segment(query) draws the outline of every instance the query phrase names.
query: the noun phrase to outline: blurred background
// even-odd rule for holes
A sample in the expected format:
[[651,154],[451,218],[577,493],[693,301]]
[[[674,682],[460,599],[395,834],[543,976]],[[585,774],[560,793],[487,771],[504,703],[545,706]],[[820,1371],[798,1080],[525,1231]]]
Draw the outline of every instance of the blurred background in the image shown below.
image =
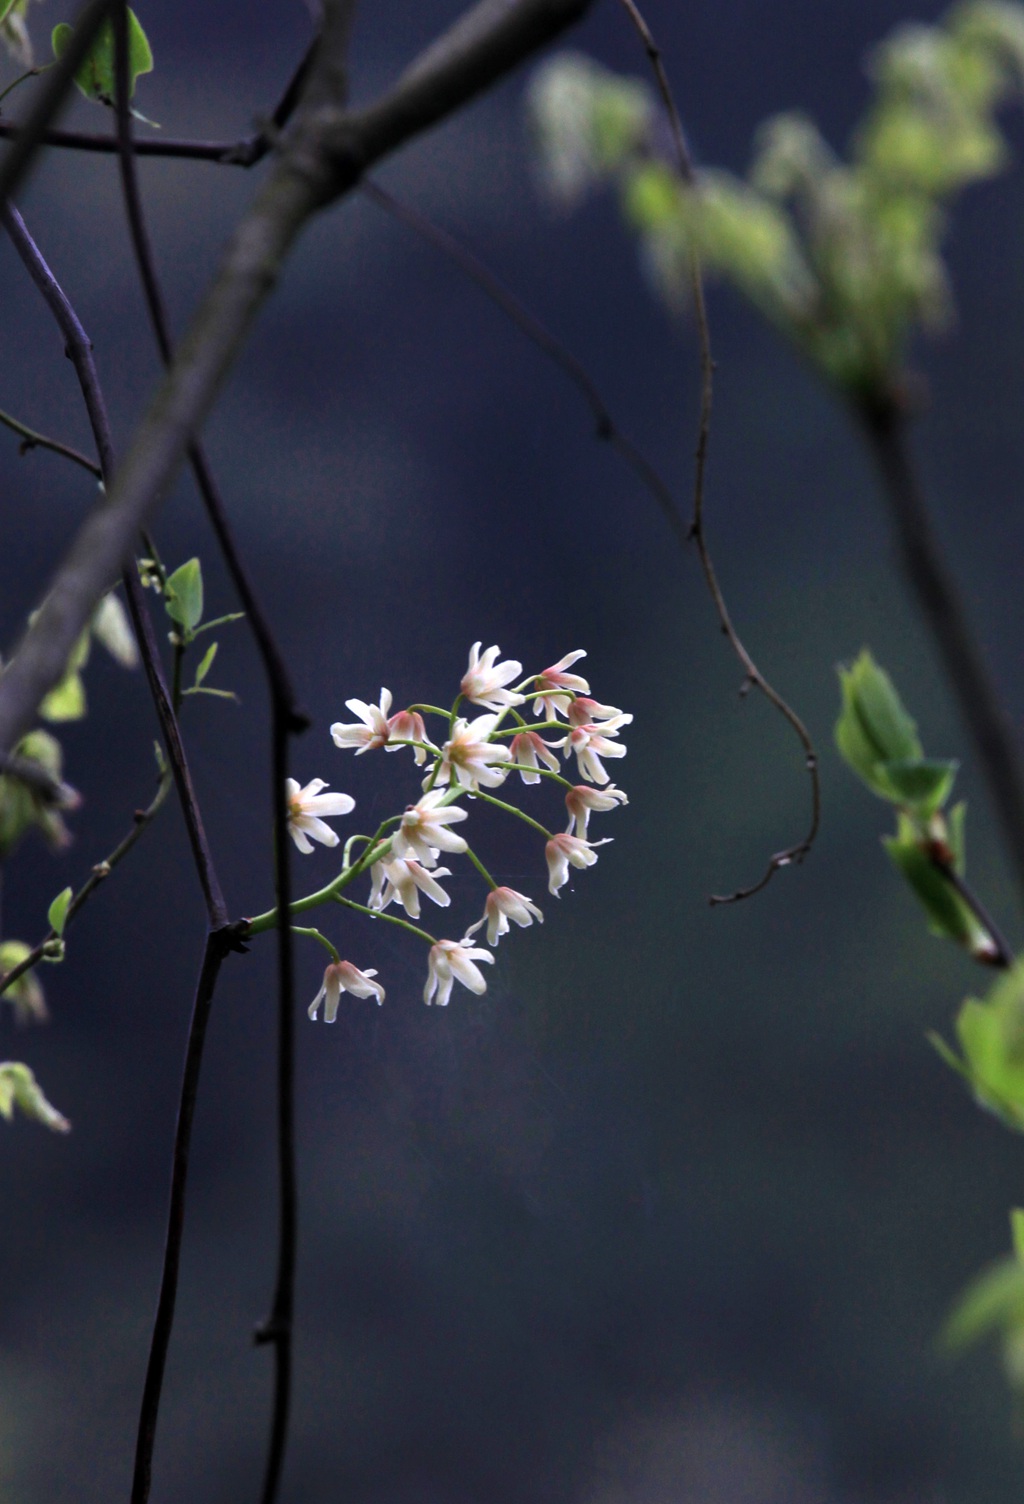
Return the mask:
[[[1019,1499],[1024,1462],[996,1355],[981,1351],[954,1367],[936,1353],[935,1332],[964,1281],[1008,1248],[1007,1208],[1024,1195],[1024,1149],[975,1107],[924,1041],[986,977],[930,937],[878,846],[890,816],[841,766],[832,748],[838,665],[867,644],[905,690],[929,752],[963,756],[973,878],[1014,937],[1022,922],[967,741],[895,568],[874,475],[842,411],[733,293],[711,290],[717,375],[707,532],[737,626],[761,667],[805,718],[821,750],[825,823],[812,857],[745,905],[711,910],[707,895],[749,882],[806,827],[808,791],[797,744],[763,701],[747,697],[697,573],[630,472],[599,442],[577,393],[454,268],[358,196],[321,218],[303,240],[205,432],[225,497],[314,725],[293,750],[296,778],[323,777],[358,799],[349,829],[368,829],[414,796],[408,759],[343,755],[327,735],[349,697],[451,702],[475,639],[537,670],[582,646],[594,695],[636,714],[616,776],[631,804],[594,820],[616,841],[554,901],[538,845],[481,818],[479,844],[493,870],[543,904],[548,922],[504,941],[482,999],[457,987],[448,1010],[423,1008],[424,954],[410,937],[343,915],[323,921],[347,957],[380,970],[386,1005],[345,997],[336,1026],[299,1022],[301,1225],[294,1418],[283,1497],[369,1504],[953,1504]],[[44,973],[52,1022],[22,1031],[4,1009],[0,1054],[28,1061],[75,1129],[63,1139],[23,1121],[1,1129],[0,1498],[7,1504],[125,1498],[160,1258],[178,1075],[204,924],[178,812],[171,807],[72,929],[67,964]],[[250,1337],[270,1305],[275,1230],[273,945],[227,962],[212,1019],[197,1125],[179,1312],[156,1451],[153,1499],[218,1504],[254,1496],[262,1472],[272,1359]],[[561,220],[543,204],[531,169],[520,74],[380,170],[383,184],[471,244],[586,363],[620,423],[687,499],[697,398],[693,329],[670,322],[646,284],[610,199]],[[930,395],[914,439],[940,530],[1012,715],[1024,716],[1020,621],[1024,176],[1020,168],[964,196],[947,239],[959,322],[914,356]],[[759,121],[799,106],[841,147],[865,104],[864,54],[898,20],[937,17],[939,5],[899,1],[647,6],[699,160],[742,171]],[[52,152],[37,168],[20,207],[91,335],[122,445],[158,373],[127,244],[113,159]],[[304,5],[138,3],[157,60],[136,101],[170,135],[235,138],[270,108],[310,35]],[[27,839],[5,878],[4,935],[36,941],[51,898],[113,847],[152,788],[154,720],[143,682],[96,653],[88,672],[90,716],[64,733],[68,777],[86,796],[64,854]],[[270,904],[265,690],[244,626],[225,629],[211,682],[238,690],[242,703],[190,700],[184,722],[209,831],[232,913],[256,913]],[[84,473],[1,434],[0,641],[7,652],[94,491]],[[179,331],[262,172],[148,161],[141,171],[159,263]],[[0,404],[41,430],[90,447],[73,374],[40,301],[4,242]],[[352,53],[354,99],[369,100],[461,7],[452,0],[360,11]],[[155,530],[169,564],[202,554],[210,615],[236,606],[190,486],[180,483]],[[638,75],[646,60],[619,6],[605,0],[568,42]],[[478,914],[479,882],[460,872],[446,935]],[[324,955],[304,942],[297,958],[302,1003],[318,989]],[[29,16],[38,47],[67,12],[48,0]],[[297,883],[327,882],[330,853],[295,860]],[[103,111],[77,102],[66,121],[105,130]]]

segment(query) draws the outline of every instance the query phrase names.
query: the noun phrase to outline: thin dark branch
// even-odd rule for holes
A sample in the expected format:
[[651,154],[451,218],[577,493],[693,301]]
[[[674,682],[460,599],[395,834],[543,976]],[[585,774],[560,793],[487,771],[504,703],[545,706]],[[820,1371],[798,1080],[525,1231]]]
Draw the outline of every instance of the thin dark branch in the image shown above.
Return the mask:
[[977,958],[999,969],[1008,969],[1013,966],[1015,958],[1012,950],[993,917],[981,899],[950,862],[933,854],[932,863],[971,911],[991,939],[995,947],[995,954]]
[[556,364],[576,387],[591,410],[597,437],[609,443],[631,467],[651,494],[681,544],[688,541],[688,529],[670,489],[654,467],[631,440],[622,433],[590,374],[578,359],[541,321],[474,253],[447,231],[370,179],[363,178],[361,193],[447,256],[520,330],[526,337]]
[[99,478],[102,474],[100,467],[95,461],[73,448],[33,430],[12,415],[0,410],[0,423],[21,437],[20,453],[24,454],[35,448],[44,448],[67,458]]
[[184,1221],[192,1126],[199,1082],[206,1029],[220,969],[229,951],[239,946],[234,929],[224,928],[208,933],[195,994],[188,1037],[172,1155],[171,1181],[162,1275],[141,1406],[130,1504],[146,1504],[150,1487],[152,1454],[170,1338],[173,1326]]
[[[780,869],[801,862],[811,851],[819,829],[821,806],[820,778],[816,750],[802,719],[761,673],[734,628],[706,540],[704,516],[707,455],[713,399],[714,365],[702,275],[696,249],[690,244],[691,285],[700,353],[701,389],[697,440],[694,463],[693,508],[689,534],[698,550],[702,571],[724,634],[745,670],[745,686],[756,688],[785,719],[801,743],[811,787],[811,820],[804,838],[772,856],[761,879],[728,895],[711,895],[711,905],[734,903],[759,893]],[[644,45],[671,125],[677,166],[682,182],[695,189],[696,179],[681,120],[658,46],[644,17],[633,0],[620,0]]]
[[40,91],[36,103],[0,166],[0,206],[5,205],[17,190],[30,163],[73,84],[74,75],[84,60],[100,27],[110,12],[116,0],[88,0],[74,20],[72,35],[62,56],[47,72],[47,81]]
[[[319,39],[314,39],[300,61],[265,126],[253,133],[233,141],[207,141],[161,137],[145,138],[134,142],[135,155],[185,160],[199,160],[248,168],[256,165],[265,158],[293,113],[311,69]],[[113,155],[120,151],[118,136],[56,129],[44,130],[37,142],[42,145]],[[29,128],[29,124],[0,120],[0,138],[18,141]]]
[[[211,928],[216,929],[227,923],[227,911],[209,848],[184,749],[143,592],[134,563],[129,563],[122,575],[129,611],[176,783]],[[114,472],[114,454],[110,426],[90,341],[73,308],[13,205],[7,204],[0,212],[0,220],[51,312],[65,340],[66,352],[73,365],[83,394],[105,483],[109,488]]]
[[906,417],[894,400],[857,410],[879,468],[894,527],[901,565],[927,624],[962,715],[973,739],[1022,898],[1024,894],[1024,783],[1018,742],[969,622],[961,595],[944,561],[908,447]]
[[[291,1342],[297,1234],[297,1184],[294,1125],[294,989],[293,940],[287,925],[278,931],[278,1145],[280,1178],[279,1249],[278,1272],[272,1315],[261,1335],[275,1346],[275,1380],[264,1498],[273,1499],[279,1483],[287,1437],[291,1390]],[[272,808],[274,817],[276,888],[290,902],[286,791],[288,733],[303,729],[309,722],[298,708],[284,663],[237,549],[217,487],[201,445],[196,440],[187,451],[195,481],[233,577],[260,651],[270,693],[272,749]],[[174,358],[169,321],[148,233],[134,160],[131,116],[127,106],[127,40],[123,9],[116,18],[116,86],[119,159],[122,188],[135,257],[157,346],[165,366]],[[152,1419],[139,1433],[139,1455],[136,1466],[140,1492],[132,1504],[141,1504],[148,1491],[160,1389],[150,1399]],[[286,96],[278,113],[286,118],[295,100]],[[172,1320],[169,1315],[163,1343],[169,1343]],[[293,81],[296,96],[302,81]]]
[[[136,811],[131,829],[108,856],[93,866],[90,875],[70,901],[64,924],[65,932],[85,903],[135,845],[164,802],[172,782],[171,773],[166,769],[160,776],[156,795],[147,807]],[[51,929],[35,947],[16,965],[0,977],[0,995],[4,992],[21,976],[43,960],[49,946],[58,938],[56,932]]]

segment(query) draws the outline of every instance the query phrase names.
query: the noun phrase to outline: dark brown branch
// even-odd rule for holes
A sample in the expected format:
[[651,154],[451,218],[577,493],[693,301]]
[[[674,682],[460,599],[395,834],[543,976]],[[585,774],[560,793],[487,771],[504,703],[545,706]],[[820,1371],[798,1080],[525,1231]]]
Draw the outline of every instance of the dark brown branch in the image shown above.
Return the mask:
[[[122,574],[130,614],[176,783],[211,928],[216,929],[227,923],[228,915],[209,848],[184,749],[137,570],[130,562]],[[7,204],[0,212],[0,220],[64,336],[66,352],[74,367],[83,394],[105,483],[109,487],[114,471],[114,454],[110,426],[91,344],[73,308],[13,205]]]
[[171,1184],[161,1283],[152,1335],[140,1416],[130,1504],[145,1504],[149,1494],[152,1455],[167,1357],[174,1316],[183,1232],[192,1125],[198,1089],[206,1029],[219,971],[229,951],[240,946],[235,929],[224,928],[208,933],[195,993],[185,1058],[172,1157]]
[[[65,932],[85,903],[135,845],[164,802],[172,782],[170,771],[166,769],[160,776],[156,795],[145,809],[136,811],[131,829],[108,856],[93,866],[89,877],[73,896],[69,904],[64,925]],[[0,977],[0,995],[4,992],[26,972],[32,969],[44,959],[48,947],[59,938],[53,929],[16,965]]]
[[[275,1378],[265,1499],[274,1498],[281,1473],[289,1419],[291,1386],[291,1339],[297,1235],[297,1179],[294,1134],[294,1024],[295,1002],[292,934],[286,926],[278,932],[278,1142],[281,1194],[280,1199],[278,1276],[272,1314],[264,1339],[275,1344]],[[197,440],[188,451],[195,481],[242,600],[263,661],[271,702],[272,771],[271,805],[274,819],[276,886],[280,902],[291,902],[286,792],[288,733],[304,729],[309,721],[298,709],[284,663],[241,559],[205,454]],[[165,366],[174,358],[170,327],[144,214],[133,153],[132,124],[128,104],[128,70],[126,16],[123,8],[115,15],[117,123],[121,182],[133,247],[157,346]],[[152,1416],[147,1425],[140,1424],[136,1473],[140,1490],[133,1504],[141,1504],[148,1492],[160,1390],[152,1394],[147,1380]],[[165,1349],[170,1340],[174,1295],[163,1339]],[[287,94],[278,113],[286,119],[293,103]],[[296,94],[301,83],[293,81]]]
[[[714,364],[703,283],[698,256],[691,243],[690,254],[691,285],[700,353],[701,391],[697,441],[694,464],[693,509],[689,535],[697,547],[703,574],[723,632],[745,671],[745,687],[755,687],[790,725],[802,746],[811,788],[811,820],[804,838],[772,856],[761,879],[728,895],[711,895],[711,905],[734,903],[759,893],[781,869],[801,862],[811,851],[819,830],[821,806],[820,778],[816,750],[802,719],[762,674],[739,637],[733,625],[706,540],[704,513],[707,454],[713,398]],[[671,125],[677,166],[682,181],[693,189],[697,183],[681,120],[659,50],[647,23],[633,0],[620,0],[643,42]]]
[[110,12],[116,0],[88,0],[74,20],[72,35],[62,56],[49,70],[45,86],[41,89],[35,106],[24,123],[0,167],[0,206],[5,205],[17,190],[39,145],[73,85],[74,75],[84,60],[101,25]]
[[990,937],[996,949],[994,955],[976,958],[999,969],[1008,969],[1013,966],[1015,958],[1011,948],[986,906],[966,881],[956,870],[952,863],[932,854],[932,863],[963,901]]
[[681,544],[688,541],[688,528],[669,487],[639,449],[621,432],[593,379],[579,360],[503,282],[465,245],[417,210],[399,200],[373,180],[364,177],[360,192],[447,256],[520,330],[525,336],[557,365],[576,387],[591,410],[597,438],[609,443],[622,457],[649,491]]
[[1024,897],[1024,784],[1018,742],[968,620],[962,597],[943,559],[909,450],[905,416],[894,400],[857,410],[880,471],[893,523],[901,566],[921,609],[961,713],[973,739],[1020,891]]

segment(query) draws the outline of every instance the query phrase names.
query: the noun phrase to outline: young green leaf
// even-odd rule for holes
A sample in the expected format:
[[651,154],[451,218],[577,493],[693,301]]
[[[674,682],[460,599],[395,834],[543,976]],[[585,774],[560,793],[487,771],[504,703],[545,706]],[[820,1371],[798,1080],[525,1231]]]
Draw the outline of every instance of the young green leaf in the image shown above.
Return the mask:
[[924,819],[940,810],[950,795],[959,765],[957,761],[919,758],[888,761],[877,765],[876,772],[880,780],[888,784],[896,800]]
[[48,1101],[29,1067],[19,1062],[0,1062],[0,1115],[9,1121],[13,1118],[15,1106],[27,1116],[36,1120],[55,1131],[68,1132],[71,1124]]
[[48,920],[51,928],[58,937],[62,937],[70,903],[73,896],[73,889],[69,885],[53,900],[48,911]]
[[203,615],[203,582],[199,558],[192,558],[173,572],[168,578],[166,584],[167,591],[166,610],[173,620],[191,633],[198,625]]
[[994,942],[968,906],[922,847],[920,836],[913,819],[901,813],[898,820],[897,834],[882,841],[891,860],[907,881],[924,907],[931,932],[940,937],[950,939],[963,946],[976,959],[990,961],[995,951]]
[[[113,27],[109,19],[101,24],[91,49],[75,75],[75,83],[85,97],[110,106],[114,104],[115,84],[115,45]],[[134,96],[137,77],[153,70],[153,55],[146,35],[133,11],[129,8],[127,13],[128,23],[128,57],[129,97]],[[64,54],[73,34],[73,28],[67,23],[60,23],[53,30],[51,39],[54,56],[58,59]]]
[[207,676],[218,650],[218,644],[214,641],[208,648],[197,667],[195,672],[194,687],[199,688]]

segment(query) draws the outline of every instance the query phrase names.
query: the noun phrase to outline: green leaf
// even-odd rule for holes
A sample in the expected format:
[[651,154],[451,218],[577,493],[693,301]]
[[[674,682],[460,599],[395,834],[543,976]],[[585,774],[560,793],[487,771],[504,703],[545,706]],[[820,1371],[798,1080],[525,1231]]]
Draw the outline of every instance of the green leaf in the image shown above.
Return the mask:
[[1013,1208],[1010,1213],[1011,1231],[1014,1253],[1019,1263],[1024,1264],[1024,1209],[1018,1208]]
[[53,900],[48,911],[48,920],[51,928],[58,937],[63,935],[68,910],[73,894],[72,888],[68,886]]
[[959,1297],[944,1325],[941,1336],[942,1345],[949,1351],[955,1353],[962,1351],[982,1337],[1007,1325],[1016,1325],[1024,1320],[1024,1268],[1017,1258],[1006,1258],[991,1266],[976,1277]]
[[191,633],[198,625],[203,615],[203,582],[199,558],[192,558],[173,572],[167,579],[167,590],[166,609],[171,618]]
[[[19,1023],[26,1024],[45,1022],[48,1016],[43,990],[33,970],[29,969],[13,982],[2,995],[3,999],[13,1006]],[[8,940],[0,943],[0,974],[5,975],[23,962],[31,953],[31,947],[24,942],[16,940]]]
[[877,765],[876,772],[880,779],[890,786],[897,801],[911,808],[921,817],[926,818],[941,809],[951,793],[959,765],[957,761],[918,758],[887,761]]
[[16,0],[0,0],[0,26],[5,21]]
[[986,1001],[968,997],[962,1006],[955,1023],[962,1054],[959,1060],[948,1047],[933,1038],[932,1042],[951,1066],[965,1076],[978,1103],[996,1115],[1009,1127],[1024,1133],[1024,965],[1019,963],[994,984]]
[[84,683],[79,673],[72,671],[44,697],[38,712],[43,718],[51,722],[62,722],[80,719],[86,714],[87,704]]
[[197,688],[202,685],[212,665],[218,649],[218,643],[212,642],[195,670],[194,686]]
[[936,936],[950,939],[963,946],[977,959],[991,959],[993,948],[992,939],[963,900],[921,846],[920,836],[913,819],[901,813],[898,822],[897,835],[883,839],[883,844],[890,858],[911,887],[926,911],[929,928]]
[[[112,22],[108,20],[101,24],[92,47],[75,75],[75,83],[86,98],[110,105],[114,104],[115,84],[115,43]],[[129,97],[134,96],[136,80],[140,75],[153,71],[153,56],[147,37],[133,11],[128,9],[128,57]],[[68,23],[60,23],[53,30],[51,39],[54,56],[58,59],[63,56],[73,35],[73,29]]]
[[25,1115],[38,1121],[55,1131],[68,1132],[71,1124],[48,1101],[29,1067],[20,1062],[0,1062],[0,1115],[9,1121],[13,1118],[15,1106]]
[[118,663],[127,668],[135,668],[139,662],[139,654],[134,635],[124,607],[118,596],[112,592],[103,598],[93,615],[91,626],[92,633]]

